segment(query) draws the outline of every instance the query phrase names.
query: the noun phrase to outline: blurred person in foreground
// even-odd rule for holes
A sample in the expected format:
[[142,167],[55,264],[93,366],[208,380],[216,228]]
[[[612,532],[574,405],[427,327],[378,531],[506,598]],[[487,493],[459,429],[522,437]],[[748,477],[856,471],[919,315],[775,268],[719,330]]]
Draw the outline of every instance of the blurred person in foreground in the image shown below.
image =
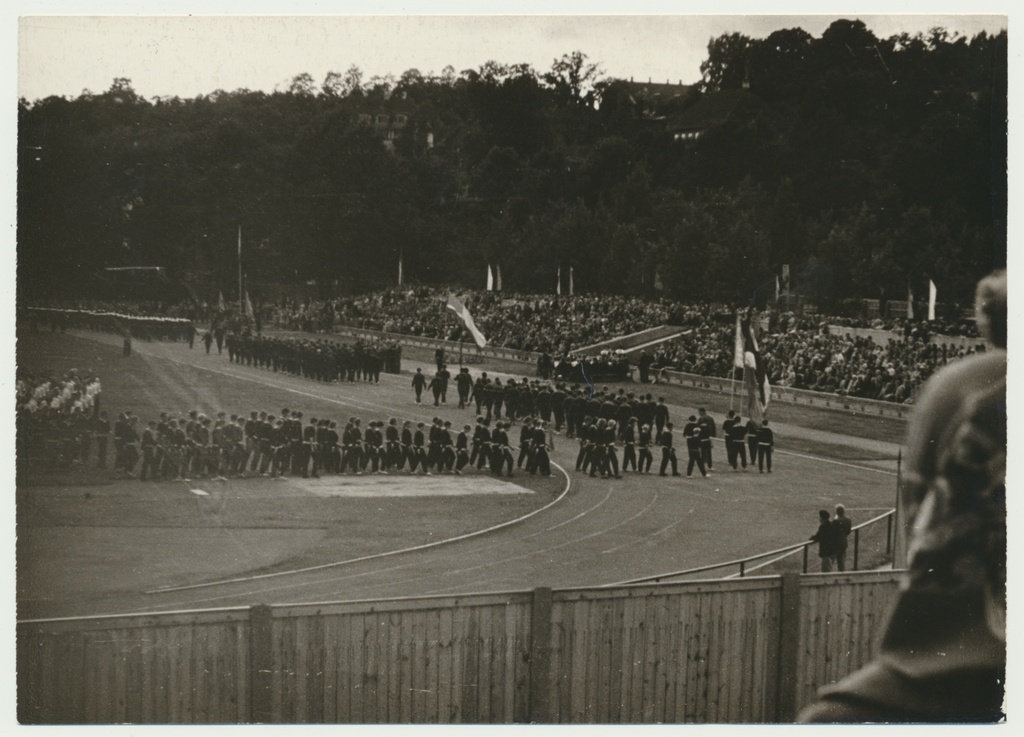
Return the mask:
[[1005,490],[1006,449],[1007,283],[1005,270],[982,279],[976,291],[976,314],[979,328],[993,349],[958,360],[934,375],[921,391],[908,431],[907,474],[901,491],[908,536],[908,569],[875,659],[859,671],[819,691],[818,700],[803,711],[797,721],[808,723],[991,723],[1005,719],[1006,523]]

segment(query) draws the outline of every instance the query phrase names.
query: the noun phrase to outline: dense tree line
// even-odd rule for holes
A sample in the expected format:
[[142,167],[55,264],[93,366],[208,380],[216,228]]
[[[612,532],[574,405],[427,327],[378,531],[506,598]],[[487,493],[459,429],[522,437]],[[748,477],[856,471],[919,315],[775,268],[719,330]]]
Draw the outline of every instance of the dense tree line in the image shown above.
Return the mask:
[[[500,265],[505,289],[553,293],[557,271],[573,273],[576,290],[746,302],[764,292],[784,263],[793,265],[793,289],[823,301],[846,297],[904,298],[908,285],[921,295],[932,278],[946,299],[968,302],[977,278],[1006,261],[1007,34],[966,38],[935,29],[928,35],[877,38],[859,21],[836,21],[817,39],[798,28],[780,30],[761,40],[732,34],[710,40],[701,82],[690,96],[662,103],[655,116],[643,116],[633,83],[605,77],[599,64],[577,51],[555,60],[549,70],[489,62],[477,69],[365,79],[357,66],[328,74],[322,83],[300,73],[283,92],[217,91],[192,99],[142,99],[127,79],[116,79],[106,93],[19,102],[18,289],[39,296],[88,282],[83,276],[111,266],[159,265],[203,294],[236,294],[238,227],[242,227],[248,283],[316,281],[325,291],[366,291],[395,283],[400,257],[406,282],[482,285],[488,263]],[[742,106],[694,140],[675,140],[670,122],[695,104],[738,91],[758,104]]]

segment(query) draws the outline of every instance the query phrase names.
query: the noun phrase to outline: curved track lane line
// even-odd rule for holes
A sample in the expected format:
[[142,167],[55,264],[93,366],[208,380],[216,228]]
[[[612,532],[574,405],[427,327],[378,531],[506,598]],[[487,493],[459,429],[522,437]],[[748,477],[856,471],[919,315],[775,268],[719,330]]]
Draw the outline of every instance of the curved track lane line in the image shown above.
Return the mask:
[[566,484],[562,492],[557,498],[540,508],[520,517],[480,530],[446,539],[395,550],[303,568],[256,575],[174,587],[166,587],[145,591],[146,594],[157,594],[192,590],[236,583],[241,583],[278,577],[301,574],[340,567],[371,560],[381,559],[397,555],[424,550],[484,535],[519,523],[549,509],[564,499],[572,487],[572,479],[561,465],[552,462],[552,466],[556,467],[565,476]]

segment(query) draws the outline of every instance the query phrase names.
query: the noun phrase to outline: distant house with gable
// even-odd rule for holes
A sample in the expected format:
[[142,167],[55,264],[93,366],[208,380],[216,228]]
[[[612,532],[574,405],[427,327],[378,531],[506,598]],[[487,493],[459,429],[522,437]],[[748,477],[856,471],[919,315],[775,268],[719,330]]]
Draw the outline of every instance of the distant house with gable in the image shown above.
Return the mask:
[[710,129],[731,120],[752,118],[763,106],[763,102],[745,87],[723,90],[703,95],[693,104],[671,118],[666,125],[667,130],[675,140],[685,141],[697,139]]

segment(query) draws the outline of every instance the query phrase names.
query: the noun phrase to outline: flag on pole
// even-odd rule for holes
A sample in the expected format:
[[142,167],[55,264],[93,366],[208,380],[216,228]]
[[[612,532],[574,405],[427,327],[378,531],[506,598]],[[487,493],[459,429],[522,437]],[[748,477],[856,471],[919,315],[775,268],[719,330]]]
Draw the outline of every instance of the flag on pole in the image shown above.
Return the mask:
[[486,287],[487,291],[493,291],[494,287],[494,279],[492,269],[490,265],[488,265],[487,270],[487,274]]
[[500,267],[500,263],[495,266],[496,275],[495,282],[495,289],[500,292],[502,289],[501,274]]
[[572,266],[570,266],[569,273],[569,294],[570,296],[574,295],[574,270]]
[[224,299],[222,289],[220,292],[219,290],[218,305],[219,311],[224,312],[226,309],[225,301]]
[[930,278],[929,283],[929,295],[928,316],[928,320],[931,321],[935,320],[935,310],[937,294],[937,288],[934,282]]
[[781,290],[784,295],[788,297],[790,294],[790,264],[783,264],[782,269]]
[[246,289],[244,300],[244,308],[246,317],[250,319],[255,320],[255,315],[253,307]]
[[778,302],[780,295],[780,277],[776,274],[775,281],[775,291],[774,298],[775,302]]
[[557,270],[556,294],[560,296],[561,294],[561,271],[559,266]]
[[401,286],[403,282],[403,273],[402,271],[403,267],[403,263],[402,252],[400,248],[400,253],[398,263],[398,286]]
[[447,304],[447,308],[452,310],[463,322],[471,334],[478,347],[485,347],[487,342],[484,336],[475,325],[471,315],[465,305],[453,294],[449,294]]
[[744,355],[743,370],[744,382],[747,392],[747,415],[752,418],[764,419],[770,397],[770,387],[765,364],[758,348],[756,337],[751,328],[749,315],[741,320],[741,327],[744,343]]
[[734,354],[733,367],[741,369],[744,367],[744,346],[745,344],[741,324],[741,317],[737,312],[735,321]]
[[912,289],[908,281],[907,293],[906,319],[914,319],[914,314],[913,300],[914,298]]

